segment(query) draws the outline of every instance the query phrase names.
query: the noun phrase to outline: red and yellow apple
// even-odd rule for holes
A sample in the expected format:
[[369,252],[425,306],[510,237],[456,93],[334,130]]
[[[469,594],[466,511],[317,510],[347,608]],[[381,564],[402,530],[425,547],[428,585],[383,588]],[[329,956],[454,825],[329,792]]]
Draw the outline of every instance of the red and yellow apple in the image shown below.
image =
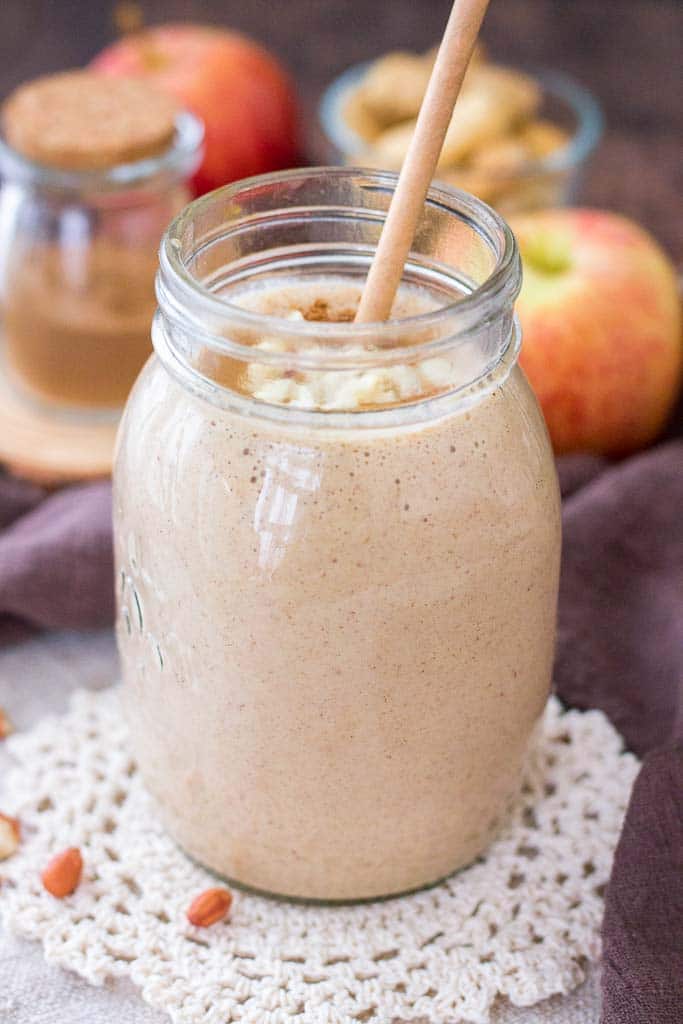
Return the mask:
[[91,64],[97,70],[107,75],[143,77],[172,96],[203,120],[205,128],[205,155],[192,183],[197,195],[233,180],[259,173],[295,166],[299,161],[297,100],[291,80],[281,65],[268,51],[242,35],[222,29],[189,24],[170,24],[151,27],[124,37],[101,52]]
[[511,218],[523,261],[524,277],[517,308],[523,334],[520,362],[540,402],[556,452],[589,451],[619,455],[635,450],[654,439],[665,423],[679,392],[683,355],[681,340],[681,306],[674,269],[666,255],[647,232],[624,217],[606,211],[552,208]]

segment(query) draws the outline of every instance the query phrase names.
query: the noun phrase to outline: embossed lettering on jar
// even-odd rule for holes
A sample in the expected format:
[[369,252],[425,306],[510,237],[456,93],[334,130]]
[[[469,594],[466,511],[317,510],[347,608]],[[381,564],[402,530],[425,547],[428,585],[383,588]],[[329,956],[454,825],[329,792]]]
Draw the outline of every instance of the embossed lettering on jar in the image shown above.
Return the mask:
[[396,179],[391,175],[327,169],[291,172],[232,185],[190,205],[170,227],[162,247],[153,357],[134,387],[120,431],[115,480],[115,523],[119,602],[118,632],[134,753],[171,833],[192,856],[230,880],[270,893],[316,900],[354,900],[394,894],[432,883],[473,859],[493,839],[517,793],[524,755],[550,686],[560,550],[559,499],[554,465],[541,412],[516,362],[519,338],[512,310],[521,275],[514,239],[502,220],[478,200],[449,189],[431,190],[392,320],[375,326],[350,322]]

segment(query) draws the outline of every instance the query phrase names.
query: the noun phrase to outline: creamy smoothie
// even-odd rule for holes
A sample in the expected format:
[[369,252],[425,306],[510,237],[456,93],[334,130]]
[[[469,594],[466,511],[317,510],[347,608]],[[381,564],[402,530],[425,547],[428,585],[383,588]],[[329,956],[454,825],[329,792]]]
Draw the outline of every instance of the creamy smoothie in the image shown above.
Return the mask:
[[[287,352],[288,340],[266,330],[253,340],[254,360],[202,368],[217,389],[235,392],[242,404],[220,403],[184,385],[157,359],[150,362],[136,385],[122,425],[116,470],[115,507],[119,610],[118,632],[133,745],[147,785],[157,798],[169,831],[191,855],[229,879],[271,893],[322,900],[365,898],[398,893],[434,882],[475,858],[494,836],[515,796],[530,734],[547,698],[552,664],[560,546],[559,501],[555,470],[541,413],[514,360],[503,361],[476,386],[422,418],[407,420],[405,410],[469,381],[473,354],[465,344],[443,355],[372,369],[313,371],[260,362],[263,352]],[[246,287],[229,297],[244,308],[278,317],[292,328],[298,322],[352,319],[360,285],[323,278]],[[381,425],[326,425],[328,412],[395,410],[395,419]],[[425,290],[403,288],[394,314],[403,317],[433,308],[439,298]],[[260,415],[264,406],[283,411],[279,419]]]

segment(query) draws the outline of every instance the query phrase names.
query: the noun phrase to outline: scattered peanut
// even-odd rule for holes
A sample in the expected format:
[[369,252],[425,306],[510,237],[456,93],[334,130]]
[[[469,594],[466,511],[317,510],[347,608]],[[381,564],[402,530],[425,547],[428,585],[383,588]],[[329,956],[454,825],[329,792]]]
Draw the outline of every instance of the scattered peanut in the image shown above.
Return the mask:
[[43,870],[41,877],[44,888],[56,898],[61,899],[74,892],[80,882],[83,866],[82,856],[78,848],[73,847],[65,850],[54,857]]
[[8,858],[14,854],[19,846],[20,838],[20,824],[17,819],[7,816],[0,812],[0,861]]
[[229,912],[232,902],[232,895],[230,891],[224,888],[212,888],[204,891],[195,898],[187,911],[187,918],[189,922],[197,927],[207,927],[224,918]]
[[4,709],[0,707],[0,742],[9,736],[13,731],[13,727],[11,722]]

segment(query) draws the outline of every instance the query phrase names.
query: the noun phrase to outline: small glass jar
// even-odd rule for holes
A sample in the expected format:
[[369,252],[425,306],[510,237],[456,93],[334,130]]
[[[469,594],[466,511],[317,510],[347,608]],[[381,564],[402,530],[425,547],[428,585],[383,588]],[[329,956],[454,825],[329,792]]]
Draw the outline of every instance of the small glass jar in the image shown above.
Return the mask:
[[[566,144],[544,156],[529,160],[512,168],[485,169],[455,168],[438,176],[443,180],[455,183],[470,190],[506,216],[552,206],[564,206],[576,203],[587,166],[603,135],[603,115],[597,100],[586,88],[566,74],[553,70],[538,70],[531,72],[541,88],[542,98],[538,116],[567,135]],[[318,114],[325,142],[324,159],[373,165],[373,147],[348,124],[345,111],[351,97],[356,93],[368,70],[369,63],[351,66],[331,83],[321,98]]]
[[[379,324],[323,323],[263,315],[234,302],[237,290],[296,280],[323,291],[330,277],[361,288],[396,181],[393,174],[322,168],[248,179],[193,202],[173,223],[162,242],[154,352],[131,394],[119,433],[114,494],[119,644],[133,749],[170,832],[194,858],[234,882],[268,893],[313,900],[356,900],[391,895],[431,884],[473,859],[491,841],[515,797],[529,739],[548,696],[552,666],[560,547],[559,495],[553,458],[540,410],[516,362],[520,338],[512,307],[520,286],[520,263],[513,236],[500,217],[474,197],[445,188],[431,188],[404,281],[438,298],[436,309]],[[345,405],[339,394],[378,373],[399,381],[436,379],[435,387],[367,409]],[[337,400],[324,408],[257,394],[246,385],[252,380],[306,382],[306,395],[334,383]]]
[[170,219],[187,203],[189,196],[184,182],[200,160],[203,130],[198,119],[183,112],[177,118],[173,143],[160,155],[98,171],[61,170],[31,161],[0,140],[0,306],[3,322],[3,356],[10,379],[19,393],[57,411],[119,415],[131,386],[150,351],[149,330],[155,306],[154,287],[159,240]]

